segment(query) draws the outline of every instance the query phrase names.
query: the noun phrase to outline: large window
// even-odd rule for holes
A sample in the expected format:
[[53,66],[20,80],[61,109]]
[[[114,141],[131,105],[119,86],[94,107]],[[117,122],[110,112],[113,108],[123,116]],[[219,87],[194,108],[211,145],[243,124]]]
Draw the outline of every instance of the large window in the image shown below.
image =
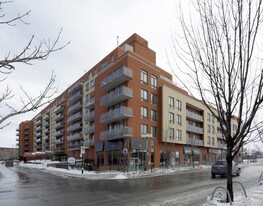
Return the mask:
[[182,130],[178,130],[177,128],[176,133],[176,140],[177,140],[181,141],[182,139]]
[[151,87],[155,89],[156,89],[158,85],[158,81],[156,76],[152,75],[151,76]]
[[118,160],[119,152],[115,150],[116,151],[110,151],[106,152],[108,153],[107,157],[108,155],[107,161],[108,159],[108,165],[117,165],[118,164]]
[[170,124],[174,124],[174,113],[170,112],[169,113],[169,122]]
[[182,116],[177,114],[176,117],[176,122],[178,126],[181,126],[182,124]]
[[158,101],[157,98],[157,94],[151,93],[151,104],[153,105],[157,105]]
[[141,134],[147,134],[148,132],[148,125],[141,124]]
[[174,98],[169,96],[169,106],[170,108],[174,108]]
[[103,165],[104,163],[104,152],[98,152],[97,155],[97,164],[99,165]]
[[178,111],[181,111],[182,109],[182,102],[180,100],[176,100],[176,107]]
[[207,127],[207,132],[210,133],[211,131],[211,126],[209,124]]
[[147,72],[143,70],[141,70],[141,83],[144,84],[148,84],[148,72]]
[[148,91],[143,89],[141,89],[141,101],[148,102]]
[[169,128],[169,139],[174,139],[174,128]]
[[151,127],[151,132],[153,137],[158,137],[158,128],[154,126]]
[[157,111],[153,110],[151,110],[151,120],[155,122],[157,121]]
[[141,107],[141,119],[148,119],[148,108],[144,107]]

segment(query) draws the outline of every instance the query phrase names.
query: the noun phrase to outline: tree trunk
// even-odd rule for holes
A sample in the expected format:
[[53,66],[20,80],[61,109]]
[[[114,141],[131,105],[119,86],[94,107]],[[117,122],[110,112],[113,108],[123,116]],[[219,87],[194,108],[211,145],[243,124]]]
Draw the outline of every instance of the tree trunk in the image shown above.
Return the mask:
[[[232,174],[232,155],[231,153],[232,149],[228,148],[227,149],[227,158],[226,156],[227,164],[227,190],[229,191],[230,197],[233,203],[234,199],[233,187]],[[229,202],[230,201],[227,195],[227,202]]]

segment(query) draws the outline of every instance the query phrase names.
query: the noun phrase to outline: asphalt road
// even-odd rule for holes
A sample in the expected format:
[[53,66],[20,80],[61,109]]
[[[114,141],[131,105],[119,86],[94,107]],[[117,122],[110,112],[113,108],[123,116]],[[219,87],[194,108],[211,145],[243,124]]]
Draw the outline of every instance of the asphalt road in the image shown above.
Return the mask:
[[[211,179],[210,170],[195,171],[155,177],[118,180],[91,180],[76,178],[62,177],[39,170],[27,168],[13,167],[6,168],[4,165],[0,165],[0,205],[15,206],[70,206],[87,206],[91,205],[102,206],[106,205],[115,206],[135,206],[144,205],[152,206],[163,205],[167,206],[176,205],[202,205],[206,200],[216,186],[225,186],[226,182],[226,178],[221,178]],[[240,177],[234,177],[234,181],[241,181],[247,186],[256,182],[258,178],[258,174],[246,176],[252,171],[244,167]]]

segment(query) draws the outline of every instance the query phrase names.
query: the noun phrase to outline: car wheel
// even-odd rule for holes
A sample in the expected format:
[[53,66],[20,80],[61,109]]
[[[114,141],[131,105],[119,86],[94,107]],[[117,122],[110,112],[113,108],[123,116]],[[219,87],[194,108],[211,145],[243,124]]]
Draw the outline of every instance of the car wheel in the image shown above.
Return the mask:
[[213,179],[214,177],[215,179],[215,174],[213,173],[211,173]]

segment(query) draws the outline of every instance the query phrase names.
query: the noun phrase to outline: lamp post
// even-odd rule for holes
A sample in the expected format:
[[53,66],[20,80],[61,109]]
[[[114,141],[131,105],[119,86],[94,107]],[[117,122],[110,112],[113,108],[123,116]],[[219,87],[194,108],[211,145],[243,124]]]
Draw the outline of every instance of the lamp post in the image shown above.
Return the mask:
[[85,173],[84,172],[84,160],[83,162],[84,158],[83,160],[84,157],[83,157],[85,153],[85,149],[84,145],[83,147],[84,143],[82,140],[81,143],[82,145],[80,151],[80,155],[82,159],[82,163],[81,174]]
[[148,169],[148,151],[150,155],[150,150],[149,141],[150,143],[149,139],[153,137],[152,134],[150,134],[146,133],[148,134],[143,134],[142,137],[144,139],[146,139],[147,148],[146,159],[146,172]]

